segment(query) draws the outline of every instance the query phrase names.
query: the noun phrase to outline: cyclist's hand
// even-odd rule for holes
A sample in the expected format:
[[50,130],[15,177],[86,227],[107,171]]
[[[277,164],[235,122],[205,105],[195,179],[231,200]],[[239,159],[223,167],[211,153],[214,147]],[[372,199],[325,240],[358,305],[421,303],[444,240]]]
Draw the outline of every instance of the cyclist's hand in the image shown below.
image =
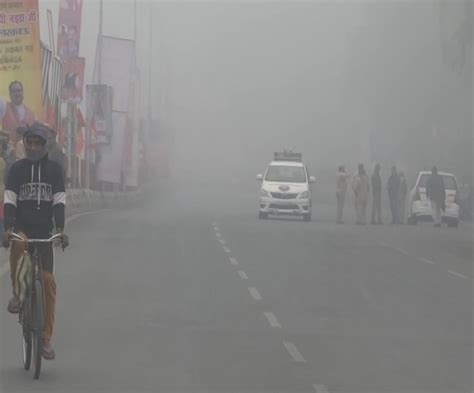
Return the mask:
[[10,244],[10,236],[11,232],[9,231],[5,231],[2,238],[2,244],[5,249],[9,248]]
[[69,237],[65,234],[63,232],[61,242],[61,246],[63,250],[69,246]]

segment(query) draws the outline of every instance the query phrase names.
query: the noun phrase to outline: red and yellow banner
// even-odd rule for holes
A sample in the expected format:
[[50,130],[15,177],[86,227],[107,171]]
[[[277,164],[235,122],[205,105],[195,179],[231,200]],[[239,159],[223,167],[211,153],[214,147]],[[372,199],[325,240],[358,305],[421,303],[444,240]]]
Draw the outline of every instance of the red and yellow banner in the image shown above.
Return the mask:
[[78,57],[79,55],[79,49],[81,28],[82,8],[82,0],[60,0],[60,6],[58,20],[58,54],[63,60]]
[[10,102],[9,86],[12,81],[19,81],[23,84],[24,105],[32,110],[37,119],[43,120],[42,93],[41,54],[40,42],[39,23],[38,0],[0,0],[0,100]]

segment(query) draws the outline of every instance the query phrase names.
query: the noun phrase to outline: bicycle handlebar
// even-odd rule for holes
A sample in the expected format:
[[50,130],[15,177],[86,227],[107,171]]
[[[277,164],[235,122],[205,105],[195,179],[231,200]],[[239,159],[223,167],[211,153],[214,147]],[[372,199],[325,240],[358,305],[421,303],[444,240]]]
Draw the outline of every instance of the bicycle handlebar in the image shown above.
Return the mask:
[[59,233],[54,235],[48,239],[26,239],[19,235],[19,234],[15,233],[11,232],[13,233],[10,233],[10,240],[28,243],[51,243],[55,241],[60,240],[63,236],[63,234]]

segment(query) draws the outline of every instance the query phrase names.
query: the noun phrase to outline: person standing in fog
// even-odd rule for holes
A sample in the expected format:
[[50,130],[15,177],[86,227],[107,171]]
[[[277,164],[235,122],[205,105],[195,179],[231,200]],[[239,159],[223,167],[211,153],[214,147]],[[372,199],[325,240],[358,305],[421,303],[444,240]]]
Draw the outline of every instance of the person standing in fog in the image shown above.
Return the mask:
[[337,176],[337,187],[336,191],[337,205],[337,224],[343,224],[343,212],[345,200],[347,189],[347,180],[349,176],[346,172],[344,166],[339,166]]
[[368,177],[366,174],[363,164],[359,164],[358,169],[358,173],[355,177],[352,186],[354,194],[354,198],[356,214],[356,225],[366,225],[367,207],[370,189],[370,185]]
[[399,221],[399,204],[400,182],[400,178],[398,174],[395,166],[393,166],[391,175],[388,181],[387,188],[392,216],[392,220],[391,224],[397,224]]
[[403,171],[400,171],[399,174],[400,183],[399,194],[399,223],[403,224],[405,221],[405,207],[408,190],[407,181]]
[[432,174],[428,180],[426,186],[426,193],[428,198],[431,201],[432,213],[435,228],[436,227],[441,227],[442,220],[442,216],[441,212],[445,210],[445,204],[446,194],[444,182],[442,176],[438,174],[438,170],[436,166],[433,166],[432,170]]
[[372,200],[371,223],[373,225],[379,224],[380,226],[382,223],[381,209],[382,189],[382,185],[380,173],[381,168],[381,164],[376,164],[373,174],[371,178],[372,194],[373,200]]

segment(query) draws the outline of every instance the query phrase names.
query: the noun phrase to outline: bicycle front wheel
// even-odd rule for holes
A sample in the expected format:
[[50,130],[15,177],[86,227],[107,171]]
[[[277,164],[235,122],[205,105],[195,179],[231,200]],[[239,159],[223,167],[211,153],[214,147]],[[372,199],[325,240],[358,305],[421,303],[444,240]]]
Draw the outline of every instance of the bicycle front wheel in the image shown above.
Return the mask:
[[29,370],[31,365],[32,349],[32,338],[30,317],[31,315],[31,298],[29,292],[27,297],[24,303],[23,303],[20,315],[20,319],[22,327],[22,349],[23,365],[25,370]]
[[38,379],[41,371],[42,351],[42,335],[44,323],[44,312],[43,293],[43,289],[42,284],[40,280],[35,280],[34,285],[34,290],[32,298],[32,320],[33,324],[32,341],[33,356],[34,368],[34,379]]
[[24,368],[25,370],[29,370],[31,365],[32,347],[32,335],[30,331],[24,330],[23,333],[22,345],[23,349],[23,362]]

